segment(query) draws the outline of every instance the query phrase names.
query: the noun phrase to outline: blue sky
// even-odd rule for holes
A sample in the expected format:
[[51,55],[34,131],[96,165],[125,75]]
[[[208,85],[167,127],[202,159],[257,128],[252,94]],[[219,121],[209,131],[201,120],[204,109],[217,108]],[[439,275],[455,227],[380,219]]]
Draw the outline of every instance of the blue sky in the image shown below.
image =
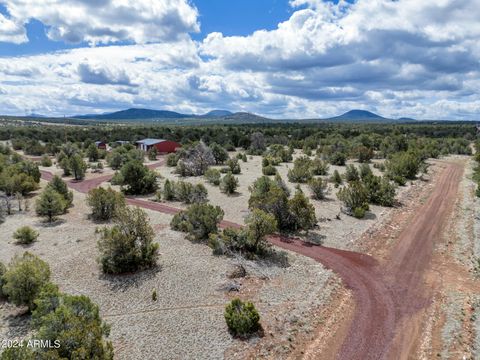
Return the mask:
[[307,0],[248,0],[236,1],[214,0],[141,0],[120,2],[115,0],[51,0],[49,7],[39,0],[0,0],[0,113],[21,115],[33,112],[56,116],[111,111],[131,107],[145,107],[199,113],[217,108],[251,112],[278,118],[326,117],[357,108],[374,111],[390,117],[412,117],[422,119],[477,119],[480,111],[480,24],[480,0],[459,3],[455,0],[396,1],[378,0],[337,1]]

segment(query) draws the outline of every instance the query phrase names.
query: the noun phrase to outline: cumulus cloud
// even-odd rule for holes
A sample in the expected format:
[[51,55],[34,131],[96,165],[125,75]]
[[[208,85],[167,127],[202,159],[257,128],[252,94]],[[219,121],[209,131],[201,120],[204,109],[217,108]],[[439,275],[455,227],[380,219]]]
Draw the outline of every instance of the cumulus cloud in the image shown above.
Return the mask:
[[480,97],[480,0],[461,2],[454,0],[396,0],[357,0],[354,4],[341,0],[336,4],[319,0],[290,0],[293,14],[273,30],[259,30],[247,36],[226,36],[218,32],[209,34],[201,41],[193,41],[187,33],[198,30],[197,10],[188,0],[147,1],[73,0],[67,1],[49,0],[60,7],[50,6],[47,10],[44,2],[21,0],[0,0],[7,4],[8,20],[21,25],[33,17],[47,24],[50,38],[73,42],[84,41],[92,43],[124,41],[137,43],[131,45],[82,48],[51,54],[21,57],[13,59],[0,58],[0,85],[7,96],[0,96],[0,108],[13,113],[34,111],[58,115],[109,111],[131,106],[161,108],[189,113],[202,113],[214,108],[229,108],[235,111],[249,111],[272,117],[297,118],[332,116],[353,108],[365,108],[392,117],[404,116],[427,119],[444,118],[473,119],[478,116]]
[[[6,39],[10,39],[14,42],[20,42],[25,41],[25,29],[21,25],[19,29],[17,24],[23,24],[32,19],[39,20],[48,27],[47,35],[50,39],[70,43],[87,42],[91,44],[110,43],[125,41],[137,43],[168,42],[185,38],[189,32],[199,32],[199,25],[197,21],[198,11],[186,0],[126,0],[122,1],[106,0],[51,0],[47,1],[29,0],[2,0],[12,20],[0,18],[0,30],[5,26],[7,32],[14,33]],[[15,31],[21,32],[15,36]]]
[[0,42],[8,42],[18,44],[23,43],[28,41],[26,34],[26,31],[22,23],[8,18],[1,13],[0,14]]

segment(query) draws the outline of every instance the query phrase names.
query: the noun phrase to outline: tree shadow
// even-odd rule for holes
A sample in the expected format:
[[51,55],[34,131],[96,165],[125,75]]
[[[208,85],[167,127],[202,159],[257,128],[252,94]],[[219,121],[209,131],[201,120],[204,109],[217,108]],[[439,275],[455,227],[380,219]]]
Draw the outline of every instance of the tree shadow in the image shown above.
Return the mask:
[[108,286],[111,290],[116,292],[118,291],[123,292],[127,291],[131,288],[137,288],[141,287],[144,283],[156,277],[157,274],[162,271],[162,267],[158,265],[153,268],[133,273],[115,274],[106,274],[102,273],[99,275],[99,279],[108,282]]
[[13,339],[18,338],[25,338],[29,333],[31,329],[30,327],[31,315],[27,308],[17,308],[17,311],[2,318],[2,322],[3,322],[6,328],[6,334],[7,338]]
[[66,220],[64,219],[57,219],[51,222],[50,222],[46,220],[40,221],[35,224],[37,225],[44,228],[50,228],[62,225],[62,224],[66,223]]

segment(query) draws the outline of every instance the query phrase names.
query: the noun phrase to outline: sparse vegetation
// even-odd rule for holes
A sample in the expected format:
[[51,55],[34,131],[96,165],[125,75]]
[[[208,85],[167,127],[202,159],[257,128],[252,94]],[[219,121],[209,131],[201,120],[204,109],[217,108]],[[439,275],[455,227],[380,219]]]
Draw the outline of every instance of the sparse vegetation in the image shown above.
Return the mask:
[[20,244],[25,245],[30,244],[37,240],[39,233],[30,227],[28,226],[23,226],[19,228],[14,232],[13,237],[16,241],[17,244]]
[[243,337],[251,335],[260,329],[260,317],[254,305],[250,302],[244,302],[237,298],[233,300],[226,306],[224,315],[228,327],[234,336],[241,336]]
[[100,237],[98,244],[100,255],[99,259],[103,272],[111,274],[133,272],[149,268],[155,266],[158,256],[158,244],[153,242],[154,236],[154,232],[150,224],[146,213],[142,209],[123,207],[116,211],[112,227],[104,227],[97,230]]

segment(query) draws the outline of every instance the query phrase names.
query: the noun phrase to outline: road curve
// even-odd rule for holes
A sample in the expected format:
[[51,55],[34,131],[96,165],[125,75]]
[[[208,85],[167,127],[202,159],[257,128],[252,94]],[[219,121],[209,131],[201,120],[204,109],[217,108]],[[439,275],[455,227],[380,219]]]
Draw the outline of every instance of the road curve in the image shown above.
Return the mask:
[[[424,272],[427,268],[433,251],[433,243],[441,236],[442,225],[452,208],[463,171],[463,166],[449,162],[440,175],[435,188],[425,204],[418,209],[399,237],[387,263],[380,264],[372,257],[365,254],[308,244],[295,237],[269,236],[269,242],[278,247],[307,256],[319,262],[339,275],[347,287],[352,289],[356,304],[354,317],[344,342],[336,358],[342,360],[363,360],[395,358],[395,354],[390,353],[393,341],[401,321],[425,305],[422,289]],[[164,204],[128,197],[127,202],[132,205],[168,214],[174,214],[181,210]],[[98,179],[84,180],[84,185],[78,187],[76,182],[68,182],[69,186],[83,193],[99,185]],[[223,220],[221,227],[241,227],[241,225]],[[42,171],[42,178],[48,180],[52,177],[48,172]],[[401,334],[402,339],[410,334]],[[396,347],[395,352],[402,350]]]

